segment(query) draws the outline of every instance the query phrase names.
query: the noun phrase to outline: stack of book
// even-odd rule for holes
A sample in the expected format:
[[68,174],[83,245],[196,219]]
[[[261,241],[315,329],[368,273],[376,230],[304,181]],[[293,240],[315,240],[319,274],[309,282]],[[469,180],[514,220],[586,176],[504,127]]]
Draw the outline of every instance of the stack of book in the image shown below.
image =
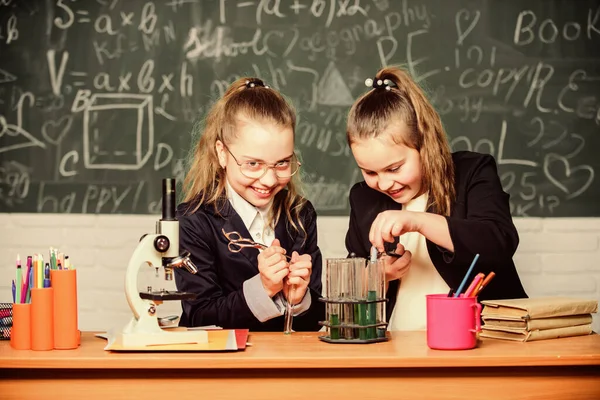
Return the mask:
[[482,301],[484,308],[481,315],[484,323],[480,336],[490,338],[511,340],[523,342],[564,337],[587,335],[592,333],[592,313],[597,312],[599,301],[565,297],[542,297],[536,298]]

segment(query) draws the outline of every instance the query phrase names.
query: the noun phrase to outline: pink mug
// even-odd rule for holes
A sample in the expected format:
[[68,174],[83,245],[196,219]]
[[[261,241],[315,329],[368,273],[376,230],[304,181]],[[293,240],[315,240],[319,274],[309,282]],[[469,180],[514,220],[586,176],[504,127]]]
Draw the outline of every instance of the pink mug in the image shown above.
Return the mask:
[[448,297],[447,294],[426,295],[427,323],[427,343],[430,349],[451,350],[456,350],[471,349],[477,346],[477,332],[481,330],[480,318],[481,314],[481,306],[477,301],[477,297]]

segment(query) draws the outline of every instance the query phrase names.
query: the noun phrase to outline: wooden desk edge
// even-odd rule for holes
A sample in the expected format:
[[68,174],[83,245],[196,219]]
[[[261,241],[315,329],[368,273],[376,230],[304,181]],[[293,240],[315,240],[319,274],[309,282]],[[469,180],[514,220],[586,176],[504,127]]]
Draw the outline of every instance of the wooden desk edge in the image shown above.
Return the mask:
[[[246,370],[251,369],[359,369],[363,368],[394,369],[520,367],[557,367],[572,366],[600,368],[600,336],[587,341],[564,341],[565,348],[553,342],[548,341],[549,348],[538,351],[542,343],[529,347],[527,343],[493,342],[503,347],[524,346],[522,354],[506,354],[502,351],[459,352],[428,350],[422,355],[383,353],[381,349],[370,352],[371,347],[360,347],[360,351],[348,357],[346,350],[353,348],[345,345],[326,345],[332,350],[330,354],[323,352],[316,337],[301,335],[293,339],[297,345],[312,346],[304,351],[281,352],[276,343],[272,352],[265,351],[264,344],[272,340],[268,334],[257,333],[254,346],[239,352],[206,353],[194,352],[115,352],[102,350],[105,344],[91,332],[84,332],[82,336],[82,346],[75,350],[58,350],[43,352],[11,350],[8,343],[0,344],[0,369],[53,369],[57,370],[76,369],[111,369],[115,370],[136,369],[144,370],[160,368],[165,369],[189,369],[193,370],[224,369]],[[568,351],[568,343],[576,343],[576,349]],[[407,338],[420,338],[417,333]],[[408,342],[409,347],[416,344]]]

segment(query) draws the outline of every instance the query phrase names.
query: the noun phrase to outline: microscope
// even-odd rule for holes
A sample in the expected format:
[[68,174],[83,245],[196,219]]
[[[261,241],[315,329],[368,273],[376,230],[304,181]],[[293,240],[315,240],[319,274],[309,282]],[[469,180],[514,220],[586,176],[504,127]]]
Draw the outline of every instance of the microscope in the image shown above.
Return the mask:
[[190,259],[190,253],[186,251],[179,253],[179,224],[175,214],[176,188],[175,179],[162,179],[162,217],[156,224],[156,233],[143,235],[129,261],[126,273],[125,286],[126,298],[133,314],[131,321],[127,324],[122,333],[122,339],[124,347],[136,347],[154,345],[161,345],[191,343],[208,343],[208,334],[204,331],[192,331],[172,329],[167,330],[160,327],[157,316],[157,308],[163,301],[172,300],[194,300],[198,295],[191,293],[165,290],[142,292],[138,292],[138,275],[141,267],[145,265],[156,268],[163,267],[165,280],[172,281],[174,268],[184,268],[191,273],[197,273],[197,269]]

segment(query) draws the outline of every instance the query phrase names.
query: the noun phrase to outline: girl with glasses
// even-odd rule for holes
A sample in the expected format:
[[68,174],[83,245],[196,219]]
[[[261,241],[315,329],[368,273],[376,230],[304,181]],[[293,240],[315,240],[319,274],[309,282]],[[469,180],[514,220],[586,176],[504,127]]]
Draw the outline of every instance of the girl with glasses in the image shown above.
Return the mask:
[[282,95],[256,78],[241,78],[233,83],[208,113],[202,130],[197,123],[193,133],[202,134],[195,148],[184,184],[184,201],[178,208],[181,247],[189,251],[199,273],[176,271],[176,282],[178,290],[197,294],[197,299],[182,302],[183,313],[180,324],[184,326],[218,325],[224,328],[248,328],[254,331],[278,331],[284,328],[284,313],[287,308],[295,316],[293,330],[319,330],[319,321],[324,319],[324,305],[317,300],[321,294],[321,253],[317,245],[316,213],[312,205],[300,193],[299,162],[294,152],[294,144],[296,117],[295,112]]
[[388,67],[379,71],[374,79],[367,79],[368,91],[355,102],[350,111],[347,124],[347,138],[354,157],[365,179],[350,190],[351,215],[346,240],[347,251],[367,258],[372,245],[380,251],[393,249],[400,257],[387,257],[386,278],[387,284],[389,330],[421,330],[426,328],[426,295],[447,293],[458,288],[476,254],[481,255],[471,275],[471,279],[479,273],[488,274],[494,270],[496,276],[479,296],[479,300],[527,297],[512,259],[520,239],[510,214],[508,196],[503,190],[493,156],[473,152],[451,152],[441,120],[421,89],[403,69]]

